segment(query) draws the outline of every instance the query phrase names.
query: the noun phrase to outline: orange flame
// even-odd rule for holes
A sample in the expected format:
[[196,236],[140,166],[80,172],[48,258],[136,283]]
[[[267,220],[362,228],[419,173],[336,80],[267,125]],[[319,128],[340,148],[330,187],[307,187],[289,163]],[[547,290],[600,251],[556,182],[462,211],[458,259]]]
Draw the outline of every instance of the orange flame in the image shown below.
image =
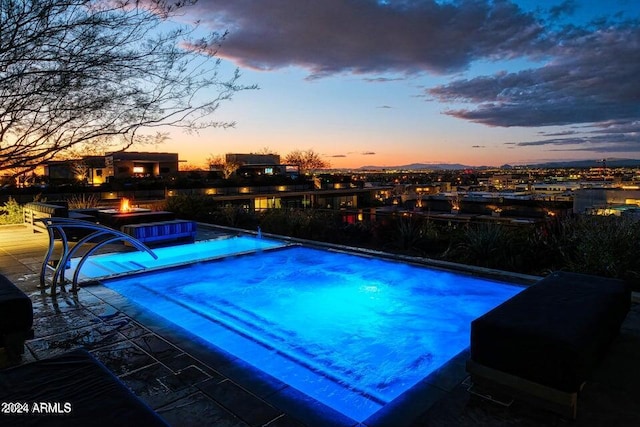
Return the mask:
[[120,212],[129,212],[131,209],[129,203],[129,199],[125,198],[122,198],[120,204],[120,209],[119,207]]

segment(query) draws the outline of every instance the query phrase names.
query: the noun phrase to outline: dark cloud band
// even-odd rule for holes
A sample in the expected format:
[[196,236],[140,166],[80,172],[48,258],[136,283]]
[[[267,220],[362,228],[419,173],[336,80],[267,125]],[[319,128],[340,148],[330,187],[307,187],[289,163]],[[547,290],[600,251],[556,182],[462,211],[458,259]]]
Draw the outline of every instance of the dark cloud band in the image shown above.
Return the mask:
[[[567,0],[545,10],[541,5],[538,15],[525,12],[510,0],[467,0],[445,1],[421,0],[330,0],[302,2],[298,0],[209,0],[196,3],[198,15],[204,25],[216,30],[229,30],[229,35],[219,54],[240,66],[263,70],[272,70],[293,66],[308,70],[310,79],[344,73],[361,74],[367,81],[380,83],[413,74],[433,73],[443,75],[464,71],[475,61],[497,61],[523,58],[540,65],[517,72],[506,72],[466,79],[454,79],[447,84],[425,89],[424,97],[452,106],[444,114],[460,119],[497,127],[537,127],[588,124],[597,129],[584,133],[577,130],[544,135],[539,141],[519,143],[519,146],[543,145],[573,149],[608,147],[612,150],[635,146],[640,142],[624,129],[635,124],[640,117],[640,87],[637,83],[640,67],[640,18],[605,17],[593,22],[562,26],[560,22],[585,6],[576,0]],[[377,73],[393,77],[375,77]],[[615,127],[603,125],[616,122]]]
[[473,60],[490,57],[507,57],[544,47],[543,30],[533,16],[525,13],[509,1],[465,0],[453,2],[419,1],[330,0],[301,2],[297,0],[236,0],[232,1],[210,0],[196,4],[202,21],[218,30],[229,29],[229,36],[219,53],[241,66],[264,70],[270,70],[291,66],[307,68],[313,78],[336,73],[415,72],[448,73],[465,69]]

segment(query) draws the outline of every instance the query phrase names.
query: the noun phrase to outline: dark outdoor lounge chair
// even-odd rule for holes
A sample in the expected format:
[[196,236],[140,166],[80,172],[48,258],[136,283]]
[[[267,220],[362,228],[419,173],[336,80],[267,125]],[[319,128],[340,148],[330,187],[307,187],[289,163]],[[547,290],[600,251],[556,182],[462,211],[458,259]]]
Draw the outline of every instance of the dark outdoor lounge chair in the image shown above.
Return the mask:
[[57,357],[43,360],[0,371],[0,402],[13,403],[6,411],[0,413],[0,426],[59,426],[63,427],[76,426],[107,427],[146,426],[169,426],[166,422],[141,400],[137,397],[114,375],[87,351],[78,349]]
[[538,282],[484,315],[474,320],[471,325],[471,356],[466,365],[475,386],[505,393],[516,398],[524,399],[571,418],[576,416],[578,393],[619,332],[620,327],[630,308],[630,291],[623,281],[574,273],[556,272]]
[[18,362],[24,351],[24,344],[25,340],[33,337],[32,324],[33,326],[33,314],[32,303],[29,297],[26,295],[6,277],[0,274],[0,345],[10,363]]

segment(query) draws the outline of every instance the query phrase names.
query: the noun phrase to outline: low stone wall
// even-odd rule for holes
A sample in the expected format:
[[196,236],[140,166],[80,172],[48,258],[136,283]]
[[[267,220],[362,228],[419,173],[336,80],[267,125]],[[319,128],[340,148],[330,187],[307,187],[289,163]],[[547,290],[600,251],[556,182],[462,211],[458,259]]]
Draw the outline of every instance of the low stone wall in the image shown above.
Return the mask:
[[68,207],[65,202],[46,203],[42,202],[31,202],[24,205],[23,209],[24,223],[29,225],[32,228],[33,232],[46,232],[46,225],[39,220],[54,217],[58,217],[67,218],[69,214]]

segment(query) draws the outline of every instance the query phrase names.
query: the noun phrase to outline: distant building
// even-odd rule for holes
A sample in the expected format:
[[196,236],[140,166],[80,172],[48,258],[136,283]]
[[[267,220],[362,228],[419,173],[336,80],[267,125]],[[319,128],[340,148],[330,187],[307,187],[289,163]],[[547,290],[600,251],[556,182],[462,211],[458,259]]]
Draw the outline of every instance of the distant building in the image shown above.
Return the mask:
[[146,177],[157,177],[175,174],[178,172],[178,153],[125,152],[109,153],[105,156],[86,156],[82,158],[47,162],[44,166],[44,174],[52,184],[59,184],[73,182],[84,183],[90,185],[99,185],[106,182],[109,177],[125,178]]
[[51,161],[47,162],[44,166],[44,174],[48,179],[50,183],[66,182],[74,180],[74,176],[72,168],[72,160],[64,160],[62,161]]
[[84,178],[89,185],[99,185],[105,182],[108,176],[110,176],[110,171],[107,170],[104,156],[85,156],[80,164],[76,165],[76,169],[77,177],[81,178],[84,174]]
[[239,165],[276,165],[280,164],[280,156],[276,154],[237,154],[231,153],[225,155],[225,159],[227,163],[235,163]]
[[621,216],[627,213],[633,213],[635,216],[640,204],[640,190],[636,189],[610,188],[586,188],[575,191],[573,213],[589,213],[603,215],[610,215]]
[[244,177],[269,176],[290,176],[299,174],[299,169],[297,166],[282,164],[280,162],[280,156],[276,154],[242,154],[233,153],[225,155],[225,160],[227,164],[235,164],[239,166],[236,171],[236,175]]
[[115,152],[106,154],[105,159],[106,168],[111,172],[110,175],[116,178],[127,178],[134,177],[138,178],[149,177],[159,177],[178,174],[178,153],[172,153],[134,152]]
[[486,183],[487,187],[492,187],[498,190],[510,190],[515,189],[516,180],[514,178],[512,174],[495,174],[488,178]]
[[86,156],[82,158],[57,161],[49,161],[44,166],[44,174],[48,179],[51,184],[57,184],[73,182],[76,183],[82,183],[90,185],[99,185],[105,182],[109,172],[105,165],[105,158],[102,156]]

